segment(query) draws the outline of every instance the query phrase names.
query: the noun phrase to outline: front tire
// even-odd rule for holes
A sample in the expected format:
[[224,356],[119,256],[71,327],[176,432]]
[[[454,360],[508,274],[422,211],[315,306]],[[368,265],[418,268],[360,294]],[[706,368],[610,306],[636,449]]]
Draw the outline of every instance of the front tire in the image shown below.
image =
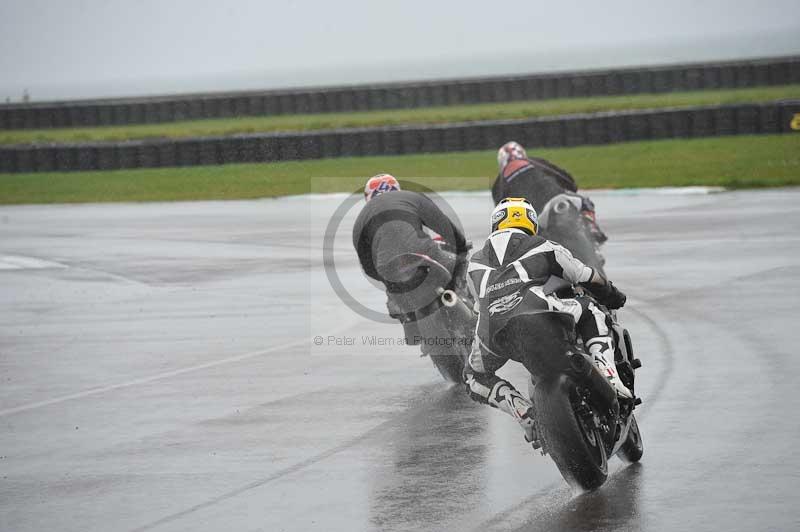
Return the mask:
[[546,445],[547,450],[564,478],[572,487],[587,491],[597,489],[606,481],[608,474],[607,456],[603,441],[598,431],[586,425],[575,412],[574,401],[570,398],[574,385],[567,379],[547,387],[538,383],[534,388],[534,402],[540,434]]
[[629,428],[625,443],[620,448],[618,455],[625,461],[629,463],[635,463],[642,459],[643,451],[643,444],[641,434],[635,417],[631,413],[631,424]]

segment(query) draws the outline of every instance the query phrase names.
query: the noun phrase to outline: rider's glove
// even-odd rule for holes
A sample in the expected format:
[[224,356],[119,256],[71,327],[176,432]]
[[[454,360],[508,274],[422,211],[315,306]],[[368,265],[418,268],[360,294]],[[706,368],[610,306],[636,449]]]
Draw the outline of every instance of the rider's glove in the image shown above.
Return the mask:
[[610,309],[617,309],[623,307],[626,302],[626,295],[615,287],[610,281],[607,281],[606,285],[601,287],[592,287],[592,290],[598,301]]

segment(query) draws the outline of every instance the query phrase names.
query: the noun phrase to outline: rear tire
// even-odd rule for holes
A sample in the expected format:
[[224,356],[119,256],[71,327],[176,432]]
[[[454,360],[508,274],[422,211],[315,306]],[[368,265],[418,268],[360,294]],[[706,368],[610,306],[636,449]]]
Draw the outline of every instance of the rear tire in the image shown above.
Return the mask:
[[543,236],[560,244],[566,248],[577,258],[586,265],[591,267],[605,277],[604,266],[604,261],[599,254],[597,247],[582,216],[573,210],[568,218],[554,220],[554,226],[545,231]]
[[572,487],[587,491],[597,489],[606,481],[608,474],[607,456],[604,444],[597,430],[587,427],[576,414],[568,391],[574,388],[568,379],[564,384],[555,383],[551,387],[538,384],[534,387],[534,402],[538,424],[547,450],[564,478]]
[[462,356],[453,353],[451,354],[430,354],[429,356],[438,370],[445,380],[453,383],[460,384],[464,382],[463,373],[465,361]]
[[631,424],[625,442],[620,448],[618,454],[620,458],[629,463],[634,463],[639,461],[643,454],[643,444],[641,434],[635,417],[631,413]]
[[436,321],[427,323],[429,327],[434,326],[429,330],[428,339],[445,337],[446,342],[442,345],[437,345],[433,347],[432,351],[427,353],[440,373],[447,381],[458,384],[464,383],[463,373],[466,361],[471,349],[471,343],[467,341],[472,338],[476,320],[475,316],[467,302],[462,296],[458,294],[458,299],[453,306],[445,306],[439,309],[436,315]]

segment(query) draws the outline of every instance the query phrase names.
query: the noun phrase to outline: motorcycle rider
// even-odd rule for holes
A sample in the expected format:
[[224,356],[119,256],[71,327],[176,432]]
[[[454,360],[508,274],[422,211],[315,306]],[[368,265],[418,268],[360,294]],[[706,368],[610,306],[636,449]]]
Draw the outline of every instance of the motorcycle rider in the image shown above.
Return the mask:
[[594,203],[588,198],[577,193],[578,187],[573,177],[563,169],[542,158],[529,157],[523,147],[515,141],[509,141],[498,149],[497,158],[499,173],[492,187],[492,194],[495,204],[505,197],[522,197],[530,201],[538,213],[542,213],[545,206],[553,197],[565,193],[574,197],[581,213],[588,221],[591,232],[596,241],[601,244],[606,241],[607,237],[597,224]]
[[386,284],[387,264],[402,253],[415,253],[425,255],[435,260],[452,272],[463,259],[467,246],[462,230],[429,198],[422,193],[401,190],[399,182],[391,174],[378,174],[368,179],[364,191],[366,204],[356,219],[353,229],[353,244],[357,251],[360,263],[367,276]]
[[[538,221],[535,209],[525,198],[504,198],[494,209],[491,216],[491,232],[484,246],[471,257],[468,266],[468,285],[479,308],[479,316],[472,350],[465,368],[467,390],[472,400],[498,408],[516,419],[524,430],[526,441],[537,445],[531,402],[510,383],[494,374],[509,360],[509,355],[499,352],[490,335],[492,317],[512,309],[523,297],[532,299],[535,306],[544,310],[567,312],[574,317],[577,331],[596,366],[620,396],[632,399],[631,391],[620,381],[614,362],[614,349],[604,313],[597,305],[596,300],[610,309],[623,307],[627,297],[596,271],[579,261],[563,246],[538,236]],[[589,289],[595,298],[580,293],[573,298],[562,299],[551,293],[547,293],[542,289],[551,275]]]
[[[421,305],[421,308],[409,308],[408,299],[404,297],[409,289],[408,283],[420,280],[418,276],[411,279],[396,279],[393,274],[393,260],[408,253],[421,255],[434,260],[443,266],[450,281],[446,287],[460,293],[466,292],[466,254],[468,246],[460,227],[453,221],[429,198],[421,193],[401,190],[396,178],[388,174],[378,174],[367,181],[364,191],[366,204],[356,219],[353,229],[353,244],[357,251],[361,266],[366,275],[384,284],[387,295],[387,307],[390,316],[402,323],[407,343],[412,346],[420,343],[423,355],[432,354],[438,347],[427,342],[422,342],[423,336],[417,320],[423,317],[427,304],[418,300],[412,305]],[[418,269],[418,275],[426,276],[431,272]],[[432,293],[431,302],[439,297]]]

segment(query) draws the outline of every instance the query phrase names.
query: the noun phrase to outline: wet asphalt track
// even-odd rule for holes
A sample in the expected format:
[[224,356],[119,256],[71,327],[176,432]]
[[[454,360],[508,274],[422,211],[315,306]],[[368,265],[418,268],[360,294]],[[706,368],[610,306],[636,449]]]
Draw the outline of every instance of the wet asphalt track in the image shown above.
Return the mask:
[[[577,496],[568,490],[551,461],[530,451],[513,422],[498,412],[471,403],[461,389],[445,386],[428,360],[418,358],[413,347],[365,346],[362,335],[396,339],[401,327],[370,323],[347,309],[332,292],[322,271],[320,234],[339,198],[219,203],[2,207],[0,218],[0,531],[346,530],[668,530],[783,531],[800,529],[800,440],[797,338],[800,282],[800,189],[702,195],[594,194],[601,220],[611,239],[606,248],[609,275],[630,297],[622,315],[644,364],[637,386],[645,401],[639,415],[645,443],[643,463],[627,467],[614,458],[609,483],[597,492]],[[346,235],[335,242],[338,272],[356,299],[380,310],[383,296],[362,279]],[[473,239],[483,236],[489,196],[448,195]],[[522,386],[525,374],[509,364],[504,375]],[[353,345],[329,345],[328,335],[343,343],[352,338]]]

